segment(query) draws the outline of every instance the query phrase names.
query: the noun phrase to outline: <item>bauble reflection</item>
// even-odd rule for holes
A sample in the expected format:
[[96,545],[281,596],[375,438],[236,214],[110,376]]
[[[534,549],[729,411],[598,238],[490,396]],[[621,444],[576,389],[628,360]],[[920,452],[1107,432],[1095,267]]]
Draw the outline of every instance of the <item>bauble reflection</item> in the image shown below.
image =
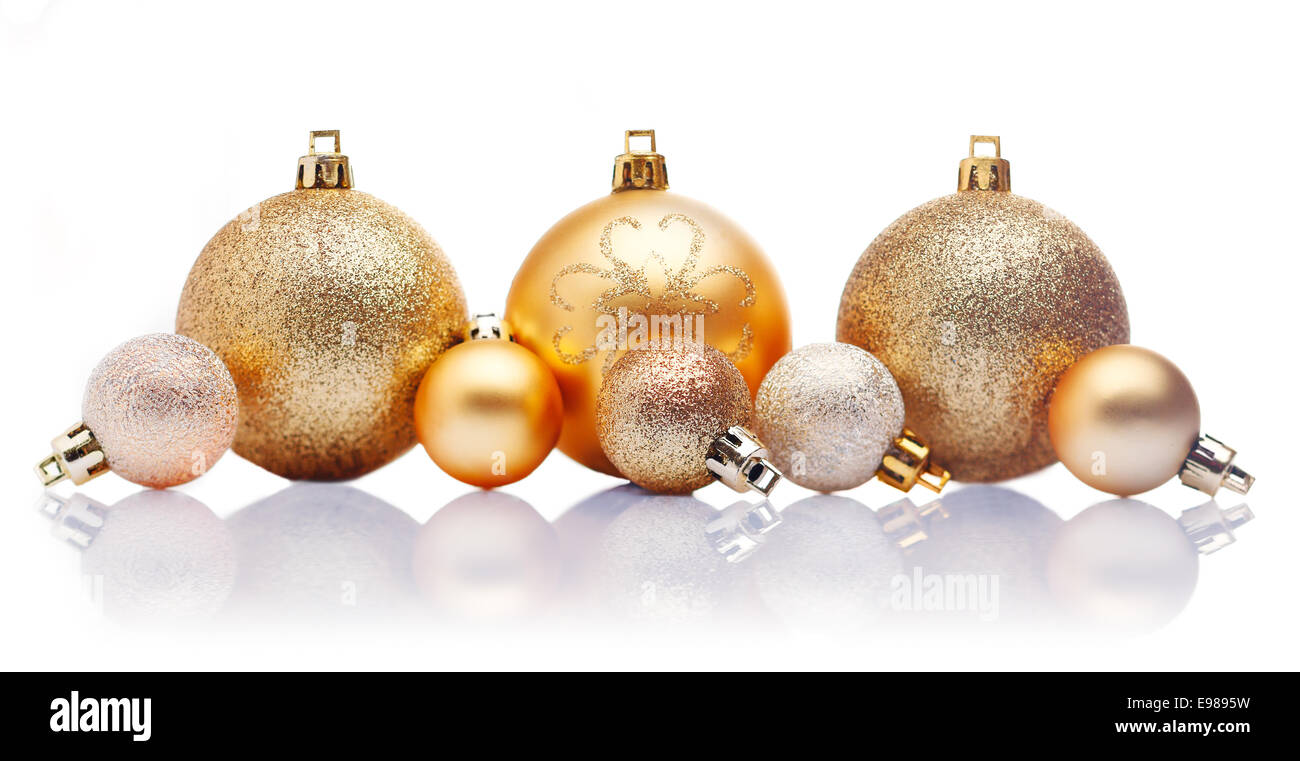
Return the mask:
[[130,496],[107,508],[78,494],[64,501],[56,520],[56,533],[83,549],[81,564],[83,579],[108,618],[126,623],[183,624],[207,621],[223,607],[232,591],[236,572],[235,544],[225,523],[201,502],[178,491],[146,490]]
[[1064,521],[1038,501],[1008,488],[977,485],[960,489],[926,506],[925,537],[907,548],[907,579],[898,591],[901,623],[950,626],[984,626],[1009,623],[1021,627],[1040,627],[1055,622],[1056,610],[1047,588],[1046,567],[1048,552]]
[[296,484],[240,510],[228,519],[239,553],[239,571],[232,606],[236,612],[307,622],[323,617],[333,620],[357,620],[377,614],[401,611],[413,601],[410,559],[418,523],[399,508],[352,487],[329,484]]
[[747,563],[752,565],[759,597],[769,610],[791,630],[858,631],[871,628],[887,614],[892,581],[903,572],[902,555],[873,512],[860,502],[843,496],[817,495],[795,503],[780,512],[781,524],[770,531]]
[[1051,550],[1047,568],[1051,589],[1074,625],[1118,632],[1143,632],[1158,629],[1173,619],[1187,604],[1198,580],[1198,551],[1177,521],[1166,513],[1146,503],[1128,498],[1101,502],[1081,512],[1065,524]]
[[567,576],[569,601],[580,610],[592,611],[599,618],[625,622],[660,624],[692,624],[728,622],[741,611],[752,608],[752,589],[746,565],[730,563],[715,545],[707,530],[720,513],[694,497],[656,495],[630,485],[597,494],[577,506],[556,522],[564,547],[573,549]]
[[560,575],[559,541],[552,526],[526,502],[510,495],[494,491],[477,491],[460,497],[438,510],[416,534],[412,567],[421,594],[437,613],[460,619],[497,621],[523,618],[543,611],[553,598]]

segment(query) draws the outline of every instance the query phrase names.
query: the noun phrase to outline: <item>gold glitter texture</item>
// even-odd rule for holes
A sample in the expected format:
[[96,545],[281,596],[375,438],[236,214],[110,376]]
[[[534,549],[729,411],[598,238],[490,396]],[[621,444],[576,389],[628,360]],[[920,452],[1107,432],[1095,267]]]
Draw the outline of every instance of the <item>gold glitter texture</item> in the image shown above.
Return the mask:
[[904,419],[903,397],[893,377],[879,360],[856,346],[840,342],[808,345],[787,354],[772,367],[760,387],[755,404],[756,431],[785,477],[807,488],[826,492],[853,488],[871,480],[892,440],[900,434]]
[[[613,316],[618,314],[617,304],[625,297],[633,297],[636,313],[651,315],[680,314],[716,314],[719,310],[719,302],[694,290],[703,280],[721,274],[731,275],[743,285],[744,295],[738,305],[744,307],[752,306],[756,300],[753,282],[742,269],[727,265],[716,265],[700,272],[696,268],[705,239],[705,233],[698,223],[684,214],[668,214],[658,222],[661,232],[678,223],[686,225],[692,231],[688,251],[679,269],[674,271],[660,252],[651,248],[639,267],[635,268],[615,254],[612,239],[613,229],[625,225],[639,231],[642,226],[638,219],[626,216],[611,221],[603,229],[600,240],[601,255],[613,265],[606,270],[586,262],[566,265],[551,281],[550,299],[552,304],[567,311],[574,311],[575,307],[560,296],[561,280],[578,273],[594,275],[611,282],[611,287],[600,293],[588,306],[592,311]],[[556,329],[552,342],[562,361],[571,364],[586,362],[600,351],[595,345],[584,348],[576,355],[561,349],[563,337],[574,328],[570,324]],[[749,322],[744,322],[737,345],[725,353],[734,362],[743,361],[752,346],[752,330]],[[651,290],[645,267],[650,260],[656,263],[664,275],[664,283],[658,294]]]
[[639,350],[626,352],[607,373],[596,402],[597,434],[606,455],[622,475],[643,488],[660,493],[686,494],[714,481],[705,464],[710,444],[733,425],[748,426],[752,415],[751,397],[742,374],[724,354],[705,345],[697,350]]
[[958,480],[989,481],[1015,477],[1049,465],[1055,460],[1048,436],[1047,405],[1057,379],[1069,366],[1093,349],[1129,340],[1129,320],[1119,282],[1099,249],[1077,226],[1035,201],[1006,192],[966,191],[936,199],[903,215],[874,240],[857,263],[845,287],[839,311],[837,339],[869,350],[891,370],[906,400],[907,425],[931,444],[934,455]]
[[789,311],[777,273],[756,243],[737,225],[707,205],[665,190],[629,189],[603,197],[569,214],[544,234],[520,266],[508,296],[505,317],[514,326],[516,341],[538,355],[552,370],[561,388],[566,415],[558,449],[585,465],[612,474],[617,472],[603,453],[596,435],[595,406],[602,379],[621,352],[597,350],[598,318],[615,315],[621,306],[632,314],[667,316],[703,314],[703,342],[730,354],[753,394],[770,366],[790,349]]
[[464,296],[453,268],[431,237],[400,210],[358,190],[304,189],[270,198],[222,228],[203,249],[185,285],[177,315],[177,330],[210,346],[227,364],[239,390],[241,411],[234,451],[265,468],[287,478],[332,480],[357,477],[390,461],[414,445],[413,405],[416,388],[426,368],[456,340],[467,317]]
[[235,434],[239,406],[235,384],[226,367],[212,350],[187,337],[171,334],[149,334],[124,342],[104,357],[89,376],[82,406],[83,421],[100,443],[112,471],[133,482],[153,488],[164,488],[188,482],[210,469],[230,446]]

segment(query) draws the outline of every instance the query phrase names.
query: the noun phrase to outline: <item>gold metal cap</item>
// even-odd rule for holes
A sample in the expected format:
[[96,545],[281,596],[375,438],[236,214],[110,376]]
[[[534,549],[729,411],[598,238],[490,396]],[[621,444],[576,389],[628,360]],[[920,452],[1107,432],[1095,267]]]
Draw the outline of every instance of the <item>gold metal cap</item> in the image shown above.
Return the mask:
[[1246,495],[1255,481],[1254,477],[1235,465],[1236,450],[1207,435],[1201,435],[1186,458],[1179,472],[1180,481],[1185,485],[1214,496],[1221,487],[1226,487],[1235,492]]
[[902,491],[908,491],[917,483],[938,494],[950,479],[950,473],[939,465],[930,462],[930,449],[912,430],[904,428],[900,437],[896,438],[890,450],[884,457],[876,474],[880,480]]
[[103,526],[109,508],[103,504],[78,493],[66,498],[47,490],[38,504],[40,511],[52,520],[51,533],[57,538],[83,550],[89,548]]
[[706,457],[706,468],[719,480],[735,491],[742,492],[751,489],[767,496],[783,477],[780,471],[768,460],[769,452],[753,434],[742,426],[733,426],[712,442]]
[[[669,187],[668,183],[665,158],[656,152],[655,130],[627,130],[625,134],[624,153],[616,158],[612,182],[613,192],[637,189],[665,190]],[[650,151],[632,151],[631,142],[632,137],[649,137]]]
[[109,467],[99,442],[83,422],[78,422],[63,434],[53,439],[51,445],[53,452],[35,467],[36,474],[44,486],[48,486],[70,478],[74,484],[80,485],[108,471]]
[[[353,187],[353,173],[347,156],[341,153],[341,142],[339,130],[310,131],[309,154],[298,158],[296,189],[316,188],[333,189],[345,189]],[[318,154],[316,149],[316,138],[333,138],[333,151]]]
[[[1009,192],[1011,190],[1010,165],[1009,161],[1000,157],[1000,137],[972,135],[970,139],[969,156],[961,161],[959,171],[958,191],[976,190]],[[990,144],[994,146],[994,156],[977,156],[975,152],[977,143]]]

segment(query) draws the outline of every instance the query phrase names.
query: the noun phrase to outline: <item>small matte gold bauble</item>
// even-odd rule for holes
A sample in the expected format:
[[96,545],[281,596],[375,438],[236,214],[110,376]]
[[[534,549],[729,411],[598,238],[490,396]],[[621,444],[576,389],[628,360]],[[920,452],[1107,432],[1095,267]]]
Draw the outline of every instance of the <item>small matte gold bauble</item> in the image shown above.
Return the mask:
[[[655,153],[653,131],[629,131],[625,137],[625,153],[616,160],[613,193],[573,211],[544,234],[521,265],[508,296],[505,316],[513,326],[518,342],[538,355],[553,371],[564,397],[565,419],[558,447],[566,454],[593,469],[612,474],[617,472],[602,452],[595,428],[595,404],[603,376],[626,348],[643,340],[671,343],[671,336],[686,331],[725,353],[737,365],[753,396],[768,368],[791,349],[789,315],[784,290],[771,263],[745,231],[707,205],[669,192],[663,156]],[[632,136],[650,137],[650,152],[631,151],[629,142]]]
[[[748,487],[768,493],[781,474],[764,459],[768,454],[745,430],[754,414],[749,391],[737,368],[720,352],[706,345],[692,350],[640,350],[627,352],[611,367],[599,392],[596,409],[598,439],[607,457],[623,476],[644,489],[665,494],[687,494],[719,478],[739,492]],[[744,451],[747,444],[750,450],[742,462],[729,463],[728,452]],[[731,447],[720,451],[729,436],[735,437]]]
[[[417,391],[414,414],[418,437],[431,459],[448,474],[465,483],[486,489],[513,483],[529,475],[550,454],[561,431],[563,407],[559,389],[548,367],[535,355],[509,338],[509,327],[489,315],[481,315],[472,321],[466,341],[449,349],[428,369]],[[483,329],[493,323],[495,329]]]
[[[311,152],[299,160],[298,189],[263,201],[223,227],[201,252],[186,282],[177,313],[177,331],[210,347],[226,362],[240,393],[240,421],[233,448],[240,455],[281,476],[297,479],[345,479],[359,476],[391,461],[416,443],[413,410],[415,390],[427,366],[456,341],[467,315],[463,293],[453,268],[429,234],[401,211],[352,187],[351,167],[338,149],[337,133],[312,133]],[[315,138],[334,136],[335,152],[316,154]]]
[[[961,163],[958,193],[928,202],[897,219],[873,241],[856,265],[843,292],[837,327],[838,340],[859,345],[887,365],[904,395],[907,427],[929,442],[934,454],[959,481],[990,481],[1013,478],[1046,466],[1055,461],[1047,430],[1047,402],[1060,375],[1082,356],[1099,347],[1129,341],[1129,320],[1118,280],[1100,250],[1078,227],[1042,204],[1010,193],[1009,162],[1001,158],[998,138],[972,137],[970,157]],[[997,156],[974,156],[977,141],[998,145]]]
[[1077,477],[1092,487],[1126,497],[1153,489],[1177,475],[1200,435],[1200,414],[1198,401],[1189,380],[1172,362],[1153,351],[1132,345],[1115,345],[1096,350],[1079,361],[1061,377],[1051,401],[1049,419],[1051,442],[1060,461]]

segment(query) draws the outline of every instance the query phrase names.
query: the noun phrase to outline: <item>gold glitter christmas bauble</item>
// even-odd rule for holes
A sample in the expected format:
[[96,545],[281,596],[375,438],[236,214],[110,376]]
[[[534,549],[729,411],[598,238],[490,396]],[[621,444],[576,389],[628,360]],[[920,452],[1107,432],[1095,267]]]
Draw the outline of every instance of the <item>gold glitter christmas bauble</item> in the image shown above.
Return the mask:
[[416,442],[412,411],[417,386],[428,365],[457,340],[467,316],[463,293],[453,268],[431,237],[402,211],[351,187],[351,169],[337,149],[331,153],[315,153],[315,132],[311,153],[299,160],[298,189],[261,202],[223,227],[201,252],[186,282],[177,314],[177,331],[209,346],[225,361],[240,392],[240,422],[233,448],[238,454],[281,476],[298,479],[345,479],[359,476],[393,460]]
[[685,494],[709,484],[714,478],[706,465],[713,442],[734,426],[749,426],[752,413],[751,397],[743,377],[731,361],[719,351],[706,346],[696,350],[629,350],[611,367],[598,394],[596,406],[597,435],[607,457],[624,477],[646,489],[660,493]]
[[663,157],[654,152],[653,133],[627,132],[628,138],[640,135],[651,137],[650,153],[632,151],[625,139],[625,152],[616,161],[613,193],[576,210],[557,223],[536,244],[516,274],[507,301],[505,317],[513,325],[517,341],[540,357],[551,369],[560,385],[565,405],[564,427],[557,447],[566,454],[593,469],[613,474],[616,470],[602,452],[595,428],[595,404],[603,376],[627,347],[647,342],[661,347],[681,336],[719,348],[736,364],[753,395],[770,365],[791,349],[789,315],[784,290],[768,258],[744,231],[708,205],[668,192]]
[[1055,461],[1047,428],[1048,401],[1059,376],[1077,360],[1098,347],[1129,341],[1129,320],[1119,281],[1099,249],[1077,226],[1037,202],[1010,193],[1009,162],[998,157],[975,156],[975,142],[996,142],[996,138],[971,138],[971,157],[962,161],[958,193],[928,202],[897,219],[873,241],[856,265],[844,289],[838,317],[837,338],[872,352],[889,368],[904,395],[907,427],[929,442],[934,454],[960,481],[1006,480],[1044,467]]
[[785,477],[804,487],[826,492],[854,488],[873,478],[884,456],[903,428],[904,402],[894,378],[880,361],[858,347],[842,343],[810,344],[791,352],[775,364],[761,384],[755,403],[756,431]]
[[[461,481],[484,489],[510,484],[529,475],[552,451],[562,426],[562,403],[560,391],[549,369],[535,355],[509,338],[509,327],[489,315],[481,315],[472,321],[466,341],[449,349],[428,369],[417,391],[414,414],[418,437],[431,459],[448,474]],[[496,326],[489,332],[481,326]]]
[[1056,455],[1072,474],[1092,487],[1121,496],[1137,494],[1157,487],[1177,475],[1200,435],[1200,413],[1197,397],[1188,379],[1171,361],[1151,350],[1131,345],[1106,346],[1089,354],[1062,375],[1050,403],[1049,430]]

